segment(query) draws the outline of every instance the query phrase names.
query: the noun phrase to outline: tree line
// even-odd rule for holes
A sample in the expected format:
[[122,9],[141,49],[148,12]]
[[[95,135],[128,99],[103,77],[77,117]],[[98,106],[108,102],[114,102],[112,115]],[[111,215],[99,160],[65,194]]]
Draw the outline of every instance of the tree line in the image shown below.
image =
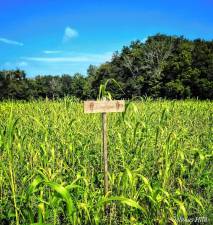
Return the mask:
[[33,78],[27,78],[25,71],[19,69],[6,71],[7,70],[0,71],[0,100],[9,99],[15,99],[26,100],[44,98],[54,99],[68,96],[72,96],[82,100],[87,99],[96,99],[98,95],[100,85],[104,83],[108,80],[114,80],[117,82],[108,82],[107,88],[115,99],[130,99],[145,96],[149,96],[153,98],[182,99],[188,98],[213,99],[213,41],[208,41],[200,39],[193,40],[189,40],[181,36],[170,36],[161,34],[157,34],[148,38],[145,43],[138,40],[133,42],[128,46],[124,46],[120,52],[115,52],[109,62],[104,63],[97,67],[90,65],[85,76],[76,72],[73,76],[65,74],[61,76],[43,76],[39,75]]

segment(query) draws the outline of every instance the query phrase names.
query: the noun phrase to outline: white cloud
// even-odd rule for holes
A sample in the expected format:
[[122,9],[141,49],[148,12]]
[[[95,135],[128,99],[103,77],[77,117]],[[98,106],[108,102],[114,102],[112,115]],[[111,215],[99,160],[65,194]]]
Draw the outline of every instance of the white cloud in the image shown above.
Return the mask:
[[24,57],[23,59],[30,61],[41,62],[53,63],[68,62],[85,62],[98,63],[102,63],[111,59],[112,55],[112,53],[110,52],[105,52],[107,53],[99,54],[79,54],[74,56],[56,57]]
[[58,50],[44,50],[43,53],[48,54],[55,54],[62,53],[62,51]]
[[63,40],[63,42],[66,42],[73,38],[77,37],[78,35],[78,34],[77,30],[74,29],[68,26],[65,28]]
[[86,57],[26,57],[25,59],[27,60],[41,62],[80,62],[84,61],[82,62],[88,61],[88,58]]
[[21,46],[25,45],[23,43],[12,40],[11,40],[4,38],[0,38],[0,42],[7,44]]
[[28,66],[28,62],[24,61],[19,61],[17,62],[6,62],[4,63],[4,67],[10,69],[8,68],[13,68],[17,67],[20,68],[27,67]]
[[40,74],[73,74],[77,72],[79,72],[86,75],[88,67],[90,64],[98,66],[102,63],[109,61],[112,57],[113,53],[111,52],[105,52],[101,54],[87,53],[83,53],[63,52],[63,55],[58,56],[52,55],[48,55],[44,56],[41,55],[29,57],[22,57],[20,61],[26,61],[28,64],[28,66],[23,68],[27,73],[28,75],[33,76]]

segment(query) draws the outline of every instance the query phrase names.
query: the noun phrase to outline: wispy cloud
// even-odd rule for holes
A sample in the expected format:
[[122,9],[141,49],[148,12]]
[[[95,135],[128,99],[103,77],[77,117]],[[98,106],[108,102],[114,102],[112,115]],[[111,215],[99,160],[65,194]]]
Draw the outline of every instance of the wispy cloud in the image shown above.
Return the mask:
[[76,74],[74,73],[79,72],[82,74],[86,74],[87,69],[90,64],[98,66],[99,65],[107,61],[111,60],[113,53],[114,52],[104,52],[99,54],[91,53],[83,53],[65,52],[64,50],[63,54],[57,55],[42,55],[27,57],[22,57],[21,56],[20,61],[27,62],[28,66],[22,68],[27,71],[27,73],[34,76],[40,74]]
[[43,53],[48,54],[55,54],[62,53],[62,51],[58,50],[44,50]]
[[0,38],[0,42],[11,45],[23,46],[24,44],[20,42],[12,40],[11,40],[4,38]]
[[68,26],[65,28],[63,39],[63,42],[66,42],[73,38],[77,37],[79,35],[77,30],[74,29]]
[[12,69],[16,67],[21,68],[27,67],[28,66],[28,62],[24,61],[18,61],[14,62],[5,62],[3,65],[4,68],[8,69]]
[[59,62],[84,62],[89,60],[90,59],[86,57],[82,57],[82,56],[80,57],[26,57],[25,59],[27,60],[41,62],[51,62],[49,63],[54,62],[52,63]]
[[107,53],[99,54],[79,54],[75,56],[57,57],[25,57],[22,59],[26,60],[38,62],[56,63],[65,62],[86,62],[101,63],[110,60],[112,56],[112,53],[110,52],[105,52]]

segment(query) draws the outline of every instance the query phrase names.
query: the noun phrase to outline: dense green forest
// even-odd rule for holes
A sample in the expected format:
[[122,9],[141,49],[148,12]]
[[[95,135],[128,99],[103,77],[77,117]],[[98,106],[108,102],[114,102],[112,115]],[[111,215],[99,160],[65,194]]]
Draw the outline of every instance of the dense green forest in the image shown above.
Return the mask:
[[117,82],[109,82],[108,89],[113,95],[113,97],[118,99],[122,98],[126,99],[130,99],[142,96],[149,96],[153,98],[181,99],[188,98],[213,99],[213,40],[209,41],[198,39],[192,41],[182,37],[163,35],[159,33],[154,36],[150,36],[145,43],[138,40],[133,42],[128,46],[124,46],[121,52],[115,52],[112,57],[111,61],[103,64],[98,67],[90,65],[86,76],[78,73],[72,76],[65,74],[61,76],[43,76],[39,75],[33,78],[27,78],[25,71],[19,69],[7,71],[0,71],[0,100],[9,99],[20,99],[25,100],[43,98],[60,98],[66,96],[72,96],[81,99],[93,99],[97,97],[99,86],[107,80],[113,79]]

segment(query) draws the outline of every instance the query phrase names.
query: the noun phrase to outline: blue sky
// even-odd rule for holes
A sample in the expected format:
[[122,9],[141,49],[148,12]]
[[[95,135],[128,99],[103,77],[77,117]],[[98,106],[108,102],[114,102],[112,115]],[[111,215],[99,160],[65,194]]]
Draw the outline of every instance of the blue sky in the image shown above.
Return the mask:
[[183,35],[190,39],[201,38],[209,40],[213,40],[213,0],[163,0],[159,1],[127,0],[78,0],[0,0],[0,69],[11,69],[20,68],[26,71],[28,76],[34,76],[40,74],[46,75],[50,74],[54,75],[71,74],[78,72],[85,74],[89,64],[98,65],[110,59],[114,51],[122,49],[123,45],[127,45],[132,41],[138,39],[145,40],[147,36],[155,34],[159,32],[164,34]]

